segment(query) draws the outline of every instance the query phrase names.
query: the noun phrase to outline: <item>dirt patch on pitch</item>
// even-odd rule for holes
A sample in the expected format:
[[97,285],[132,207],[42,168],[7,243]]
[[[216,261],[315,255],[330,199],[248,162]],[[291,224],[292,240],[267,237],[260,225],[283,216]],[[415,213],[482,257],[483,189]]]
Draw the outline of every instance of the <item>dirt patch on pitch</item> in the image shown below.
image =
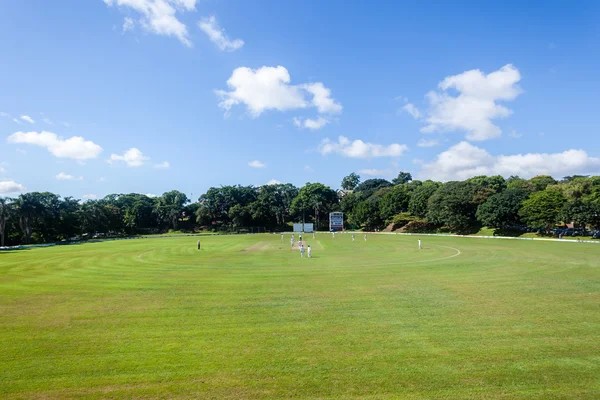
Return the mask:
[[259,242],[257,243],[244,249],[243,251],[263,251],[267,250],[270,246],[270,243],[268,242]]

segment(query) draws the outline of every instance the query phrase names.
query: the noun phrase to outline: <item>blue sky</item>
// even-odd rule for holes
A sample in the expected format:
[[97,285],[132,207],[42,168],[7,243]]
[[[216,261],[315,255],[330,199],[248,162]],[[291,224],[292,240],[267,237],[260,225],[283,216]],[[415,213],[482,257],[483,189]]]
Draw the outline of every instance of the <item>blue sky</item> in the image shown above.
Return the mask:
[[230,184],[259,185],[273,180],[301,185],[316,180],[337,188],[343,176],[356,171],[365,179],[373,176],[391,179],[399,170],[410,171],[414,177],[443,180],[462,179],[479,174],[519,175],[527,177],[546,172],[557,177],[579,173],[600,174],[600,143],[597,94],[600,90],[600,7],[598,2],[490,2],[474,7],[472,2],[405,2],[174,0],[23,0],[4,3],[0,15],[0,35],[3,39],[0,73],[0,195],[13,195],[21,191],[51,191],[67,196],[92,198],[120,192],[159,193],[179,188],[195,199],[211,186]]

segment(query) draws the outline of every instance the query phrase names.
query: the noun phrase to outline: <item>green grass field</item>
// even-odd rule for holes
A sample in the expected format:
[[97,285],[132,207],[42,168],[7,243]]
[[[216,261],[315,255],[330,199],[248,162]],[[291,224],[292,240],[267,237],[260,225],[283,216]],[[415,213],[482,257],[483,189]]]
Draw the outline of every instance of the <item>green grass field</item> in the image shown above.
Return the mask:
[[415,236],[370,235],[366,243],[359,234],[353,244],[349,234],[319,234],[316,241],[310,236],[314,259],[304,259],[277,235],[212,236],[202,238],[202,250],[197,252],[195,236],[96,243],[0,253],[0,399],[128,398],[240,398],[569,399],[600,399],[600,244],[564,243],[441,237],[423,237],[425,249],[418,251]]

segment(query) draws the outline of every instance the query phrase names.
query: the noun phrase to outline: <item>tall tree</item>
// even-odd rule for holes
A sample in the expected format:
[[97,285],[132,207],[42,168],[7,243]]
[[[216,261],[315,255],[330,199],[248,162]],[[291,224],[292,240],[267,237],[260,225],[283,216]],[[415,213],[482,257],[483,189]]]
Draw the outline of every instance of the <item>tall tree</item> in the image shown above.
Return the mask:
[[11,203],[11,199],[4,197],[0,197],[0,247],[4,247],[5,243],[5,234],[6,224],[8,220],[11,216],[13,211],[13,207]]
[[444,225],[454,232],[460,233],[464,233],[468,232],[476,227],[478,222],[475,216],[477,205],[474,199],[477,189],[473,183],[466,182],[449,182],[440,187],[429,199],[428,206],[427,219],[431,222]]
[[330,188],[320,183],[308,183],[298,190],[298,196],[292,201],[292,209],[295,214],[299,216],[305,213],[314,217],[315,228],[318,230],[321,213],[324,214],[331,210],[337,204],[337,193]]
[[399,172],[397,177],[392,180],[393,185],[398,185],[407,183],[411,181],[412,181],[412,176],[409,172],[405,172],[401,171],[402,172]]
[[168,192],[163,193],[163,195],[157,199],[156,210],[163,220],[169,221],[173,229],[177,230],[179,218],[180,218],[185,205],[190,201],[185,194],[177,190],[173,190]]
[[390,182],[384,179],[376,178],[374,179],[369,179],[363,182],[356,187],[354,191],[356,193],[361,193],[363,199],[367,199],[373,194],[382,188],[394,186]]
[[549,185],[553,185],[557,183],[555,179],[550,176],[546,175],[539,175],[532,178],[528,181],[532,186],[534,191],[542,191],[546,189]]
[[441,185],[439,182],[429,180],[424,182],[418,187],[413,190],[409,202],[408,209],[411,214],[419,217],[423,218],[427,215],[428,207],[428,201],[430,197],[434,194]]
[[477,219],[484,225],[492,228],[503,229],[510,228],[515,226],[521,224],[521,220],[519,216],[519,211],[522,206],[523,201],[527,199],[529,195],[529,191],[522,189],[508,189],[500,193],[495,194],[488,198],[486,202],[480,205],[477,210],[476,215]]
[[404,185],[396,185],[385,192],[385,193],[379,200],[379,207],[382,219],[387,223],[391,222],[391,220],[396,214],[407,211],[410,198],[410,194],[408,188]]
[[547,232],[559,221],[561,212],[566,199],[560,190],[544,190],[533,193],[524,203],[518,214],[531,226],[544,226]]
[[342,189],[347,190],[354,190],[358,185],[360,182],[360,176],[353,172],[347,176],[342,179],[341,185]]

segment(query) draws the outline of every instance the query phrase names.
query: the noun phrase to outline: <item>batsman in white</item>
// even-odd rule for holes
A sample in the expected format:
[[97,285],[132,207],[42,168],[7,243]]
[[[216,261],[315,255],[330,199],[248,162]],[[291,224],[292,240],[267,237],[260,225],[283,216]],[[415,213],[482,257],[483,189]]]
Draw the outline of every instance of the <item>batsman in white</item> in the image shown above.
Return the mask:
[[422,249],[422,243],[420,239],[418,241],[418,248],[421,249]]
[[309,244],[307,247],[307,252],[308,258],[311,258],[311,247]]

